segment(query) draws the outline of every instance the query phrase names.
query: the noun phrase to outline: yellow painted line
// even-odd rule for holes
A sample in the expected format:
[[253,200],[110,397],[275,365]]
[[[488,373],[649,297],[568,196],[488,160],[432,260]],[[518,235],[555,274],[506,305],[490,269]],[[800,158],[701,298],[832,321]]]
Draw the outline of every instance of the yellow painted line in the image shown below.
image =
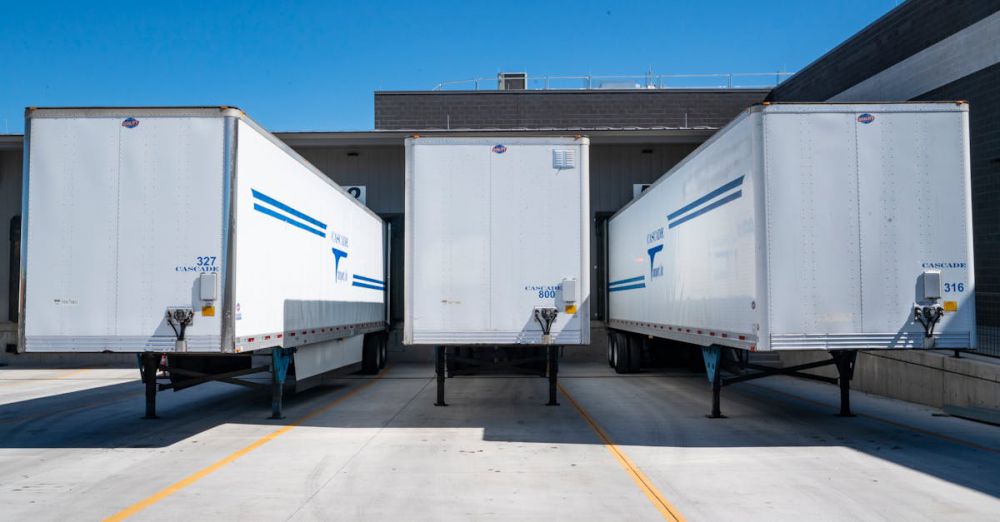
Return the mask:
[[328,411],[340,403],[356,394],[380,379],[389,371],[388,367],[376,377],[352,389],[323,406],[316,409],[295,421],[276,430],[204,468],[174,483],[146,498],[135,503],[104,519],[105,522],[122,521],[182,490],[267,443],[301,425],[305,422],[319,415]]
[[80,369],[61,374],[48,379],[56,380],[60,379],[64,379],[81,373],[88,371],[88,369]]
[[659,512],[665,520],[680,522],[686,520],[676,507],[672,505],[621,449],[616,445],[606,433],[560,383],[559,390],[589,425],[596,434],[606,448],[618,462]]

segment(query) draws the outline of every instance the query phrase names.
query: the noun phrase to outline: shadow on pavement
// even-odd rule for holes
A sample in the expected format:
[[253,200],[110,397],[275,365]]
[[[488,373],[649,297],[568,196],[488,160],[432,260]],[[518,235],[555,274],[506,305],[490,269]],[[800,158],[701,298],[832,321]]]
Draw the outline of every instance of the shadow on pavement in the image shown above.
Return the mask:
[[[483,440],[532,444],[602,444],[565,396],[560,407],[546,407],[547,380],[535,377],[462,377],[448,380],[448,407],[434,407],[433,370],[424,364],[393,369],[375,382],[365,377],[349,377],[297,394],[286,401],[286,420],[269,421],[270,395],[264,392],[213,383],[178,392],[160,392],[158,400],[160,420],[143,420],[143,385],[135,381],[0,405],[0,448],[161,448],[200,435],[226,423],[277,427],[301,421],[300,425],[319,428],[470,429],[481,431]],[[841,418],[832,415],[833,409],[759,387],[736,385],[724,391],[723,410],[728,419],[706,419],[710,398],[706,382],[697,375],[677,372],[624,377],[601,373],[600,368],[564,372],[563,385],[618,446],[688,448],[843,447],[995,496],[1000,495],[1000,429],[996,429],[998,443],[993,449],[967,445],[920,430],[867,417]],[[367,385],[349,399],[302,420],[360,385]],[[234,451],[253,440],[241,437],[234,440]],[[828,386],[832,397],[837,388]]]

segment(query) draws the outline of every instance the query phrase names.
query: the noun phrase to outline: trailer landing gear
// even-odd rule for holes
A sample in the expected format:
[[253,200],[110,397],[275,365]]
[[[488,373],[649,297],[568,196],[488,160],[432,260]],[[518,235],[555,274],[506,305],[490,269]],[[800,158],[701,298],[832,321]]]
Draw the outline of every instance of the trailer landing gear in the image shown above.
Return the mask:
[[435,346],[435,366],[437,390],[437,396],[435,406],[443,407],[447,405],[445,401],[445,386],[446,348],[443,346]]
[[558,347],[550,345],[547,348],[547,356],[548,360],[547,369],[549,385],[549,399],[546,405],[549,406],[559,406],[559,403],[557,399],[558,381]]
[[857,354],[857,350],[850,350],[846,351],[837,351],[830,353],[838,370],[840,394],[841,399],[839,416],[844,417],[853,417],[850,407],[850,381],[853,377],[854,368]]
[[[532,354],[526,357],[501,358],[511,353],[503,351],[495,352],[500,355],[492,359],[481,358],[477,359],[473,353],[457,353],[458,347],[435,346],[436,399],[435,406],[448,406],[445,400],[445,378],[461,375],[493,374],[545,376],[548,380],[548,397],[547,406],[559,406],[558,397],[558,375],[560,346],[556,345],[529,347],[514,347],[510,350],[530,350]],[[492,354],[493,347],[488,347],[485,354]],[[505,350],[501,347],[495,350]]]
[[[250,356],[223,355],[219,356],[148,352],[137,354],[137,358],[145,394],[145,414],[142,419],[158,419],[156,412],[156,396],[159,391],[170,390],[177,391],[208,382],[222,382],[257,389],[266,389],[269,385],[256,381],[245,380],[240,377],[252,374],[270,371],[274,374],[271,381],[279,380],[283,386],[294,348],[275,348],[272,352],[272,364],[253,367]],[[280,419],[281,405],[281,387],[272,385],[272,409]],[[158,374],[161,370],[169,378],[169,382],[158,382]],[[238,362],[238,357],[246,357]]]
[[[721,413],[721,388],[729,385],[776,375],[786,375],[840,385],[840,410],[837,416],[846,417],[853,417],[850,407],[850,381],[853,377],[854,368],[858,350],[838,350],[830,352],[831,360],[818,361],[784,368],[779,368],[753,364],[748,361],[748,352],[741,350],[736,351],[738,363],[741,369],[755,370],[751,373],[744,373],[729,377],[722,377],[722,363],[726,347],[714,345],[702,348],[708,380],[712,386],[712,408],[708,418],[726,418]],[[834,365],[838,371],[838,377],[829,377],[805,373],[803,370]]]
[[722,347],[714,345],[702,348],[702,354],[705,362],[706,372],[710,383],[712,387],[712,406],[711,413],[706,417],[713,418],[725,418],[721,413],[720,400],[721,388],[724,384],[722,380],[721,372],[722,354]]
[[141,379],[145,386],[145,415],[141,418],[146,419],[156,419],[160,418],[156,414],[156,400],[157,388],[156,375],[159,369],[160,354],[148,352],[140,354],[140,367]]
[[286,378],[288,368],[292,359],[292,355],[295,351],[295,348],[273,348],[271,353],[272,355],[272,414],[270,418],[277,420],[285,418],[282,413],[283,399],[283,390]]

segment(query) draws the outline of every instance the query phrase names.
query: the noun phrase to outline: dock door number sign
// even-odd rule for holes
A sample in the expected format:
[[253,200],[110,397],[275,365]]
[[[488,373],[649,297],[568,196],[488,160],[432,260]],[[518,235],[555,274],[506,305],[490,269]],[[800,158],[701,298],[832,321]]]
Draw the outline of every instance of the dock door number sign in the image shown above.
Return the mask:
[[366,205],[366,186],[344,186],[343,188],[352,196],[359,200],[362,204]]

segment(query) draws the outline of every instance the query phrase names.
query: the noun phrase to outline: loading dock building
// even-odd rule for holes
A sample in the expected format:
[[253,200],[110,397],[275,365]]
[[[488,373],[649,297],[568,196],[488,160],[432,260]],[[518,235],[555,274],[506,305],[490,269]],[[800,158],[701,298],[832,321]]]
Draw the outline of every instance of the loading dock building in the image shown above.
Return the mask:
[[[764,101],[885,101],[963,99],[971,102],[973,202],[977,279],[977,302],[981,349],[1000,356],[1000,198],[1000,37],[1000,4],[990,1],[910,0],[896,8],[775,88],[669,88],[649,83],[633,89],[529,89],[529,81],[503,82],[498,90],[440,90],[375,92],[373,132],[292,132],[276,134],[339,184],[366,186],[366,204],[393,225],[393,279],[401,282],[403,215],[404,138],[413,134],[466,136],[487,135],[535,136],[585,134],[591,138],[591,206],[595,225],[592,238],[593,288],[603,288],[604,261],[598,250],[603,243],[601,223],[633,197],[636,186],[653,182],[747,106]],[[17,217],[20,213],[22,136],[0,136],[0,223],[10,226],[9,255],[0,256],[0,290],[0,345],[14,343],[16,313]],[[605,313],[602,292],[594,291],[593,323],[599,328]],[[392,320],[402,321],[402,288],[392,288]],[[591,338],[604,340],[597,331]]]

